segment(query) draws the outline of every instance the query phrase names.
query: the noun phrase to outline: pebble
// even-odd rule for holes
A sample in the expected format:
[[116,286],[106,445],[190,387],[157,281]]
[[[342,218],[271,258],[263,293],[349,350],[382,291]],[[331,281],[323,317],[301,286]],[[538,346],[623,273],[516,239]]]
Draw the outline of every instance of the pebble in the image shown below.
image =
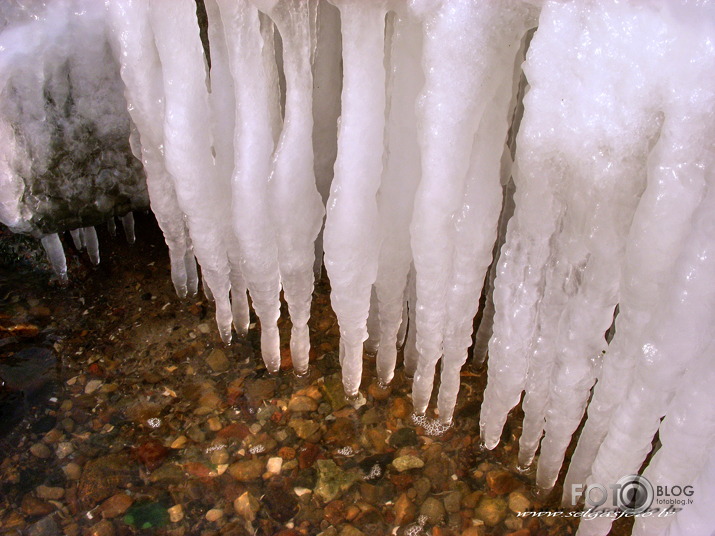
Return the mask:
[[441,523],[445,515],[445,509],[442,501],[434,497],[428,497],[422,504],[419,511],[420,516],[425,516],[430,524],[436,524]]
[[77,463],[73,462],[69,462],[69,463],[65,465],[62,469],[67,479],[72,480],[78,480],[81,475],[81,467]]
[[521,513],[519,512],[529,511],[531,507],[531,501],[523,492],[515,491],[510,494],[508,500],[508,506],[511,511],[515,513]]
[[497,495],[503,495],[515,490],[515,489],[521,485],[519,481],[509,472],[501,470],[496,470],[487,472],[486,479],[487,485],[492,492]]
[[65,458],[74,452],[74,445],[70,442],[60,442],[57,446],[55,451],[56,455],[60,460]]
[[215,417],[210,417],[207,421],[210,430],[216,432],[222,429],[224,427],[223,426],[219,418]]
[[29,516],[41,516],[49,514],[55,510],[55,506],[45,501],[35,497],[30,494],[25,494],[21,503],[21,508],[24,513]]
[[205,515],[205,519],[210,522],[215,522],[222,518],[224,514],[223,510],[221,509],[216,508],[209,510]]
[[252,522],[255,518],[261,506],[259,502],[250,492],[247,491],[234,500],[233,506],[236,513],[247,521]]
[[111,521],[107,520],[102,520],[89,528],[84,534],[87,536],[115,536],[116,532],[114,526]]
[[399,472],[403,472],[409,470],[423,467],[424,463],[421,459],[416,456],[412,455],[406,455],[395,458],[392,462],[393,467]]
[[243,460],[230,465],[228,469],[229,474],[235,479],[240,482],[247,482],[261,478],[264,471],[264,462],[258,459],[253,459],[249,460]]
[[483,521],[485,525],[492,527],[496,526],[504,520],[506,516],[508,508],[506,503],[502,498],[483,497],[475,511],[475,516],[479,519]]
[[98,379],[93,379],[86,383],[84,390],[85,394],[91,394],[98,390],[101,386],[103,382],[102,380]]
[[461,532],[461,536],[485,536],[486,532],[484,525],[480,524],[481,525],[476,525],[468,528]]
[[35,490],[36,495],[41,499],[48,500],[58,500],[64,497],[65,492],[64,488],[60,487],[50,487],[43,485],[39,485]]
[[452,513],[456,513],[460,511],[462,498],[462,493],[458,491],[453,491],[444,496],[443,500],[446,511]]
[[395,502],[393,510],[395,515],[395,524],[400,525],[404,525],[413,521],[416,517],[417,509],[413,502],[411,501],[406,493],[402,493]]
[[230,366],[230,363],[224,352],[220,349],[216,348],[211,351],[206,358],[206,362],[209,366],[213,372],[224,372],[228,370]]
[[50,449],[43,443],[35,443],[30,447],[30,451],[32,455],[38,458],[42,459],[46,459],[50,457],[52,453]]
[[266,467],[266,472],[273,474],[280,474],[283,463],[283,459],[279,457],[272,457],[268,459]]
[[302,395],[294,395],[290,400],[288,404],[288,410],[292,412],[312,412],[317,410],[319,405],[318,401],[311,397]]
[[186,444],[188,440],[186,436],[182,435],[180,436],[179,436],[171,443],[170,448],[173,449],[179,449],[183,448]]
[[309,438],[315,434],[320,430],[320,423],[311,420],[295,418],[290,420],[288,424],[291,428],[293,428],[299,438],[304,439]]
[[100,511],[103,517],[109,519],[122,515],[132,505],[134,501],[130,496],[125,493],[120,492],[110,497],[103,502],[100,507]]
[[181,504],[177,504],[167,509],[171,523],[176,523],[180,522],[184,517],[184,513],[183,508]]

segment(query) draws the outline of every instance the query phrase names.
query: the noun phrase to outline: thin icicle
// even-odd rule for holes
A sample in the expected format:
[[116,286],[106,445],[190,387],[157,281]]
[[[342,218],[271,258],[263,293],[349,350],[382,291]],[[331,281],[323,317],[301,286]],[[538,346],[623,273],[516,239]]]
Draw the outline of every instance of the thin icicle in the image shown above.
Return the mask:
[[83,241],[85,243],[90,260],[94,265],[98,265],[100,263],[100,259],[98,239],[95,228],[93,227],[86,227],[81,230],[82,231]]
[[70,234],[75,248],[80,251],[84,249],[85,245],[82,239],[82,233],[80,228],[76,229],[70,230]]
[[61,281],[64,282],[68,281],[66,259],[61,241],[57,233],[49,235],[42,236],[41,242],[46,253],[49,261],[54,271]]
[[135,234],[134,217],[132,212],[130,212],[120,218],[122,223],[126,240],[130,244],[134,244],[136,239]]

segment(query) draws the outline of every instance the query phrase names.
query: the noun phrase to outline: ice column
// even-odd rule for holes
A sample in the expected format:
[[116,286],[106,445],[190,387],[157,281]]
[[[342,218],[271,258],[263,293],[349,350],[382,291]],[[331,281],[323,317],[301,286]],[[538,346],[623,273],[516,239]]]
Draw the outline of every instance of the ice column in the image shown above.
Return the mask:
[[283,65],[286,83],[285,114],[283,128],[273,160],[269,184],[272,221],[275,229],[279,266],[285,299],[288,304],[292,325],[290,345],[293,364],[298,375],[307,373],[310,344],[307,322],[309,318],[314,279],[315,240],[322,225],[324,210],[322,200],[316,186],[314,167],[312,137],[313,124],[312,103],[313,79],[311,69],[311,39],[309,9],[303,0],[255,0],[256,4],[272,18],[281,35],[283,46]]
[[528,26],[529,10],[520,2],[499,3],[462,1],[446,2],[424,1],[411,6],[424,25],[423,68],[425,72],[425,85],[419,98],[420,144],[422,163],[422,177],[416,194],[411,230],[411,243],[417,277],[416,284],[418,306],[416,311],[417,345],[420,355],[413,383],[413,402],[416,415],[425,414],[432,390],[435,364],[445,352],[439,406],[441,421],[450,422],[459,383],[459,371],[471,341],[472,324],[486,270],[490,263],[501,202],[499,167],[505,141],[514,62],[519,43]]
[[[268,183],[271,170],[271,158],[274,148],[273,130],[277,119],[277,78],[264,62],[264,50],[266,46],[273,50],[273,43],[264,41],[258,9],[248,2],[234,2],[230,0],[218,0],[228,46],[229,61],[234,83],[236,108],[234,142],[235,164],[232,181],[232,207],[233,227],[239,242],[242,259],[242,272],[250,292],[254,308],[261,321],[261,346],[263,359],[269,372],[276,373],[280,365],[280,347],[277,323],[280,313],[280,281],[275,234],[270,216]],[[271,40],[274,32],[266,31]]]
[[375,284],[379,322],[379,341],[377,359],[377,375],[379,382],[385,385],[392,381],[397,355],[397,336],[402,322],[405,291],[412,258],[409,241],[409,229],[415,192],[420,176],[419,147],[417,141],[417,123],[415,109],[417,95],[422,86],[424,78],[421,65],[422,33],[420,25],[403,13],[395,16],[387,93],[392,95],[388,114],[386,132],[386,143],[389,149],[378,197],[380,248],[377,277]]
[[325,262],[332,286],[331,301],[340,325],[341,341],[341,360],[344,388],[349,397],[357,397],[361,379],[363,342],[367,337],[366,323],[370,305],[371,287],[376,278],[379,251],[378,242],[378,215],[376,197],[382,172],[383,132],[385,121],[385,69],[383,63],[386,1],[334,0],[334,4],[340,9],[342,25],[343,65],[342,110],[338,135],[338,151],[327,211],[326,227],[324,233]]
[[202,274],[215,299],[217,323],[222,340],[229,344],[231,337],[232,313],[229,295],[230,287],[230,268],[227,253],[227,241],[224,222],[230,219],[230,206],[219,185],[212,153],[212,139],[210,125],[210,109],[203,49],[199,36],[195,5],[191,0],[158,0],[149,4],[150,19],[160,60],[164,92],[164,150],[166,167],[173,180],[179,206],[187,218],[189,231],[196,256],[202,268]]
[[[107,3],[109,25],[114,38],[112,42],[120,65],[120,72],[126,87],[125,95],[131,117],[139,132],[141,143],[140,155],[147,178],[147,186],[153,212],[162,231],[169,250],[172,282],[178,295],[182,297],[197,291],[197,279],[189,281],[190,264],[194,264],[193,271],[195,275],[195,262],[189,240],[184,214],[179,207],[173,182],[166,168],[162,151],[164,136],[162,127],[164,119],[164,92],[159,59],[148,17],[148,3],[136,0],[117,0]],[[133,217],[130,213],[121,218],[127,240],[134,242]]]

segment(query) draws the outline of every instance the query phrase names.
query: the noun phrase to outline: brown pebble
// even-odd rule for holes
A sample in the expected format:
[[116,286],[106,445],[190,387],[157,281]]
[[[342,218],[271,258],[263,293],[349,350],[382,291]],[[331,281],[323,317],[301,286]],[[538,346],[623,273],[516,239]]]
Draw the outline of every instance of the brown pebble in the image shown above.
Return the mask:
[[111,521],[105,519],[85,530],[83,534],[85,536],[115,536],[116,532],[114,526]]
[[506,471],[495,470],[493,471],[489,471],[486,476],[486,481],[489,488],[495,495],[503,495],[511,492],[520,486],[520,482],[510,473]]
[[46,459],[50,457],[52,453],[50,449],[46,445],[42,443],[35,443],[30,447],[30,451],[32,455],[38,458],[42,459]]
[[64,488],[60,487],[52,487],[41,485],[36,488],[35,492],[38,498],[46,500],[58,500],[64,497],[65,492]]
[[25,494],[21,503],[21,508],[24,513],[29,516],[41,516],[49,514],[55,510],[55,506],[45,501],[35,497],[30,494]]
[[417,510],[415,505],[408,497],[406,493],[402,493],[395,502],[393,510],[395,515],[395,525],[403,525],[412,522],[415,518]]
[[406,419],[410,415],[412,410],[411,405],[405,398],[398,397],[393,399],[390,409],[390,413],[393,418],[400,419]]
[[101,515],[105,518],[110,519],[123,514],[133,503],[133,499],[125,493],[120,492],[107,499],[101,504],[100,509]]
[[387,400],[390,396],[392,389],[390,385],[385,387],[381,387],[377,381],[373,381],[368,388],[368,394],[378,401],[382,401]]
[[485,536],[485,528],[482,524],[478,526],[473,526],[466,529],[461,533],[461,536]]

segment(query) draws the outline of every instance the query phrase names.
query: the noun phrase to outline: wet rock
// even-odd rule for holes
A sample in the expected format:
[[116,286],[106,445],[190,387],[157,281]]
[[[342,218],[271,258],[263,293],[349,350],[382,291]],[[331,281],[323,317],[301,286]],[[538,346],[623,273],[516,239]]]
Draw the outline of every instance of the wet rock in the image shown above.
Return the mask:
[[315,489],[315,493],[321,497],[326,502],[332,501],[348,490],[359,477],[355,474],[346,472],[341,469],[331,460],[318,460],[316,464],[318,471],[318,478]]
[[224,372],[228,370],[230,366],[230,363],[224,352],[220,349],[217,348],[212,350],[205,359],[207,363],[213,372]]
[[44,516],[51,513],[55,510],[55,506],[44,500],[35,497],[30,494],[25,494],[21,503],[21,508],[24,514],[31,517],[38,516]]
[[161,483],[164,485],[177,485],[184,481],[184,472],[181,467],[173,463],[166,463],[156,469],[148,476],[148,480],[153,483]]
[[94,379],[89,381],[88,381],[84,389],[85,394],[91,394],[97,391],[102,385],[103,381],[99,379]]
[[519,481],[509,472],[500,470],[494,470],[487,473],[486,478],[487,485],[492,492],[497,495],[503,495],[513,491],[521,485]]
[[311,420],[296,418],[290,420],[288,424],[295,432],[298,437],[302,439],[307,439],[317,433],[320,429],[320,424],[317,422]]
[[511,511],[515,513],[521,513],[519,512],[529,511],[531,507],[531,500],[523,492],[515,491],[510,494],[508,500],[508,506]]
[[275,379],[267,378],[265,379],[258,379],[246,384],[245,394],[248,402],[255,410],[262,406],[264,401],[269,400],[274,397],[276,385]]
[[78,464],[74,462],[70,462],[62,468],[63,471],[67,479],[72,480],[78,480],[81,475],[81,468]]
[[105,500],[101,505],[99,511],[104,518],[110,519],[122,515],[130,508],[133,503],[133,499],[125,493],[120,492]]
[[269,516],[283,524],[295,516],[298,511],[298,507],[296,497],[294,493],[282,487],[275,486],[271,486],[262,498],[262,503]]
[[413,502],[409,498],[406,493],[402,493],[395,502],[393,510],[394,511],[395,519],[394,523],[397,525],[403,525],[414,521],[416,515],[417,509]]
[[282,459],[287,461],[295,459],[296,455],[296,451],[294,448],[285,446],[287,447],[282,447],[278,450],[278,454]]
[[280,474],[283,463],[283,459],[279,457],[270,457],[266,465],[266,472],[275,475]]
[[217,433],[216,437],[220,439],[234,439],[238,441],[242,441],[244,439],[248,436],[250,432],[248,426],[243,423],[233,423],[224,427]]
[[252,522],[255,518],[261,506],[259,502],[250,492],[246,491],[233,501],[233,506],[236,513],[247,521]]
[[32,455],[38,458],[42,459],[46,459],[51,456],[52,452],[46,444],[40,443],[35,443],[30,447],[30,451]]
[[462,507],[464,508],[471,509],[476,508],[484,494],[484,492],[480,491],[474,491],[470,493],[463,497],[462,502]]
[[169,518],[172,523],[177,523],[184,519],[184,513],[183,508],[181,504],[177,504],[167,509],[167,513],[169,514]]
[[508,508],[506,502],[502,499],[498,497],[494,498],[490,497],[483,497],[475,511],[475,516],[482,521],[489,527],[494,527],[503,521],[507,514]]
[[115,536],[116,532],[114,526],[111,521],[107,520],[102,520],[83,532],[83,536]]
[[139,447],[134,450],[134,457],[150,471],[154,470],[161,465],[171,450],[155,440],[151,440],[141,444]]
[[411,413],[412,409],[411,405],[406,399],[401,397],[397,397],[392,400],[390,407],[390,414],[393,418],[398,419],[404,419],[408,418]]
[[436,524],[441,523],[445,515],[445,509],[442,501],[434,497],[428,497],[422,504],[419,511],[421,516],[425,516],[430,524]]
[[344,521],[346,517],[346,505],[344,501],[340,500],[333,500],[326,504],[324,511],[324,517],[326,521],[332,525],[338,525]]
[[399,448],[409,446],[416,446],[420,443],[418,437],[414,429],[405,427],[398,430],[389,437],[389,444],[395,448]]
[[356,427],[356,423],[348,418],[342,417],[336,419],[330,426],[324,438],[326,442],[342,447],[350,445],[357,441]]
[[405,456],[400,456],[394,459],[392,462],[393,467],[399,472],[407,471],[412,469],[421,468],[424,466],[424,462],[416,456],[412,455],[403,455]]
[[344,389],[340,373],[325,377],[323,388],[323,392],[327,402],[330,404],[333,411],[339,410],[347,405],[347,401],[345,397]]
[[365,533],[364,533],[355,527],[351,525],[346,525],[339,531],[339,536],[365,536]]
[[35,492],[38,498],[45,500],[58,500],[64,497],[65,492],[64,488],[60,487],[52,487],[41,485],[36,488]]
[[25,532],[26,536],[61,536],[62,533],[53,515],[47,515],[47,516],[34,523],[27,528]]
[[374,400],[381,401],[386,400],[389,398],[392,391],[392,386],[381,387],[377,381],[373,381],[368,388],[368,394],[373,397]]
[[243,460],[230,465],[228,469],[229,474],[235,479],[240,482],[248,482],[260,479],[263,474],[265,468],[264,461],[257,459],[252,459],[250,460]]
[[223,518],[224,514],[223,510],[222,509],[214,508],[215,509],[210,509],[205,515],[205,519],[210,522],[215,522]]
[[461,532],[461,536],[485,536],[486,532],[485,526],[483,524],[479,525],[476,525],[468,528]]
[[298,395],[294,395],[290,400],[288,406],[288,410],[294,412],[312,412],[317,410],[319,405],[316,400],[308,396]]
[[95,506],[100,502],[117,492],[119,488],[125,488],[132,478],[132,465],[125,456],[115,455],[108,455],[87,462],[83,469],[77,492],[83,507],[89,509]]
[[520,529],[513,532],[506,534],[506,536],[531,536],[531,531],[527,529]]
[[460,511],[462,498],[462,493],[458,491],[453,491],[444,496],[443,500],[446,511],[450,513],[456,513]]
[[307,443],[299,450],[298,454],[299,468],[304,469],[312,467],[320,453],[321,452],[320,447],[313,443]]

